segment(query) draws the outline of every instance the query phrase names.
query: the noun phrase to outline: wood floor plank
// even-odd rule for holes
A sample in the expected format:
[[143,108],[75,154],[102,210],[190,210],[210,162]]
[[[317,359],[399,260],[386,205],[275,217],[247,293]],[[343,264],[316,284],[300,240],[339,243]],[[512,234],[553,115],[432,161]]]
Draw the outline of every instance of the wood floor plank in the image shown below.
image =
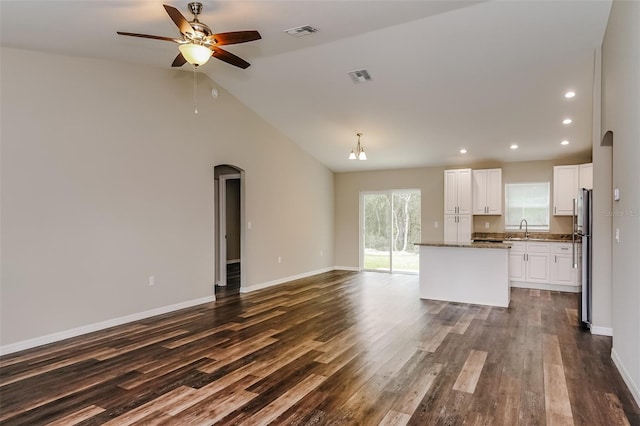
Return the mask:
[[427,339],[419,345],[419,349],[429,352],[436,352],[444,340],[452,330],[452,326],[439,326],[435,328],[434,333]]
[[103,408],[93,405],[84,408],[75,412],[65,416],[53,422],[47,423],[47,426],[68,426],[75,425],[93,417],[96,415],[105,411]]
[[442,364],[434,363],[427,370],[417,372],[412,381],[402,388],[401,392],[393,407],[395,411],[405,414],[410,417],[410,415],[414,413],[416,409],[425,396],[430,390],[434,382],[444,367]]
[[248,425],[268,425],[275,419],[317,387],[326,380],[326,377],[312,374],[286,392],[274,401],[256,413],[254,417],[247,422]]
[[410,419],[410,415],[404,413],[398,412],[391,410],[389,410],[383,419],[377,426],[403,426],[407,424]]
[[467,359],[456,381],[453,386],[454,390],[465,392],[473,394],[474,392],[485,362],[487,356],[487,352],[481,351],[471,350]]
[[567,387],[563,369],[561,365],[547,363],[545,362],[543,367],[544,369],[545,395],[545,407],[547,422],[550,425],[573,425],[573,419]]
[[578,294],[512,288],[510,308],[503,308],[419,299],[418,276],[344,271],[332,271],[245,294],[230,295],[212,302],[13,354],[0,357],[0,424],[7,425],[82,424],[180,425],[239,424],[332,425],[406,424],[421,425],[459,424],[480,425],[640,425],[640,411],[611,360],[611,337],[593,335],[576,326]]

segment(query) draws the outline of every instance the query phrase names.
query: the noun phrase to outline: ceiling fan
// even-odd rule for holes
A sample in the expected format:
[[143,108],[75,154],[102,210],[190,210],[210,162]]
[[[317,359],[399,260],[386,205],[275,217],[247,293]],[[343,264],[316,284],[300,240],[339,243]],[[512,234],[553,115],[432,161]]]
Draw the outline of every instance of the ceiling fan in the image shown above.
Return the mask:
[[176,8],[165,4],[163,6],[169,16],[177,26],[183,39],[118,31],[117,34],[121,35],[168,41],[179,44],[180,52],[173,61],[172,67],[180,67],[187,62],[197,67],[207,62],[211,56],[237,67],[244,69],[250,66],[249,62],[217,46],[229,45],[259,40],[261,36],[258,31],[239,31],[214,34],[208,26],[197,19],[202,10],[202,3],[192,2],[187,5],[194,16],[193,21],[188,21]]

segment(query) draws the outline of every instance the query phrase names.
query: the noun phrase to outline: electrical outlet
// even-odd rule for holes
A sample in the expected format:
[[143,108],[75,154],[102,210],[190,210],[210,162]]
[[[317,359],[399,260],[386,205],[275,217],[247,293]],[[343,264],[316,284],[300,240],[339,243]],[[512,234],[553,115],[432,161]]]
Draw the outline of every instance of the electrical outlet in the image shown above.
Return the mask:
[[247,227],[249,230],[252,229],[252,225],[251,221],[248,221],[247,223]]
[[282,264],[282,259],[279,255],[278,260],[279,265],[281,262]]
[[320,255],[322,258],[323,254],[323,250],[320,250]]
[[489,229],[490,228],[490,224],[489,222],[485,222],[485,229]]
[[149,286],[154,286],[155,284],[155,276],[151,275],[153,276],[149,276]]
[[621,229],[617,228],[615,230],[615,237],[616,243],[619,243],[620,241],[620,230]]
[[434,224],[434,228],[438,228],[439,225],[437,220],[436,222],[435,220]]

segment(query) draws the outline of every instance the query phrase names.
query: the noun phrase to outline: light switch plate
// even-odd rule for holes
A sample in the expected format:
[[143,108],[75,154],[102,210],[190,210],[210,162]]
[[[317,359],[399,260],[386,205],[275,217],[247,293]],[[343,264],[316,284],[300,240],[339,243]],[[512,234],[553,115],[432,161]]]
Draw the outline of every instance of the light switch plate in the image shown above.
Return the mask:
[[613,197],[614,201],[619,201],[620,199],[620,192],[619,188],[615,188],[614,190]]

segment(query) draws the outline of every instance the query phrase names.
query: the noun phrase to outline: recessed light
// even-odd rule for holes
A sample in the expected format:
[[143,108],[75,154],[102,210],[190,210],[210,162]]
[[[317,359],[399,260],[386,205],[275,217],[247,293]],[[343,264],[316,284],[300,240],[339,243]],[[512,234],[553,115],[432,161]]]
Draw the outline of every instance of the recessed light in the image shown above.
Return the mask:
[[518,145],[516,144],[512,144],[511,146],[510,144],[510,149],[514,150],[517,149],[518,149]]
[[564,96],[566,97],[564,98],[572,98],[577,94],[573,91],[570,91],[566,92]]
[[463,148],[462,150],[461,148],[459,152],[462,154],[466,154],[467,152],[467,150]]
[[572,119],[568,118],[565,119],[561,122],[566,125],[570,124],[572,123]]
[[567,140],[563,140],[562,142],[561,140],[561,145],[568,145],[570,142]]

